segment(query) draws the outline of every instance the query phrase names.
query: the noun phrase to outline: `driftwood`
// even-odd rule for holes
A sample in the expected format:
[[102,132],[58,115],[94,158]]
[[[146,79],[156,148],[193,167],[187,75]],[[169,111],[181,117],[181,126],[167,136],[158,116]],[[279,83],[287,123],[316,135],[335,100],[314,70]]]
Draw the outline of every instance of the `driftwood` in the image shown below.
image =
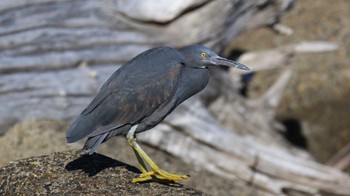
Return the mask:
[[[253,136],[243,136],[232,132],[221,126],[219,122],[206,111],[199,101],[192,100],[191,109],[185,109],[185,105],[181,106],[180,111],[171,116],[171,122],[164,124],[145,134],[140,135],[140,139],[180,157],[185,161],[209,170],[218,175],[225,177],[234,181],[239,180],[250,183],[257,189],[269,194],[284,195],[289,191],[314,195],[332,193],[347,195],[350,193],[350,177],[340,171],[317,163],[309,159],[299,157],[292,152],[288,153],[283,148],[262,142],[258,141]],[[172,138],[168,140],[163,138]]]
[[[64,1],[43,0],[39,1],[9,0],[0,2],[0,104],[0,129],[4,130],[10,125],[25,119],[42,118],[69,119],[75,116],[88,102],[108,76],[116,70],[116,66],[130,59],[139,53],[149,48],[161,45],[181,46],[193,43],[202,43],[219,51],[224,49],[235,36],[248,29],[275,24],[283,13],[293,1],[289,0],[263,1],[248,1],[243,3],[238,1],[175,1],[173,6],[169,6],[169,2],[165,1],[155,3],[151,1],[114,1],[110,0],[100,1],[87,0]],[[213,82],[211,90],[207,90],[209,99],[218,95],[217,86],[222,86],[223,74],[221,70],[212,72],[219,78]],[[83,68],[79,65],[88,65]],[[157,5],[157,7],[147,5]]]
[[[249,29],[268,26],[288,34],[288,29],[278,25],[279,18],[292,4],[293,0],[212,1],[204,0],[157,1],[153,0],[137,1],[111,1],[77,0],[73,1],[33,0],[5,0],[0,3],[0,123],[2,130],[16,122],[27,119],[38,119],[47,118],[60,120],[73,118],[86,106],[102,84],[120,65],[146,49],[160,45],[181,46],[193,43],[202,43],[220,52],[239,34]],[[287,70],[263,97],[257,100],[247,100],[237,92],[242,85],[239,80],[241,74],[215,69],[209,86],[203,93],[190,99],[174,112],[166,121],[154,130],[140,136],[140,139],[196,165],[232,180],[240,180],[250,183],[262,193],[283,195],[292,192],[311,194],[339,193],[345,195],[350,192],[350,180],[349,176],[335,169],[315,163],[307,153],[288,144],[276,131],[284,128],[274,120],[274,110],[278,103],[282,92],[292,72]]]
[[[236,116],[231,110],[239,108],[226,105],[230,112],[222,111],[223,116],[231,115],[229,119],[236,123],[236,126],[251,132],[251,134],[237,134],[243,130],[228,130],[222,126],[223,122],[217,121],[221,118],[212,116],[198,99],[192,98],[185,104],[181,105],[174,114],[170,115],[164,124],[155,128],[156,129],[140,135],[141,140],[169,152],[185,161],[209,170],[216,174],[230,179],[250,183],[263,194],[284,195],[300,194],[305,195],[327,195],[331,194],[350,195],[350,177],[338,170],[315,162],[304,152],[285,143],[276,132],[266,130],[277,125],[272,125],[274,112],[270,109],[277,105],[280,97],[271,96],[282,91],[291,75],[291,71],[287,69],[260,100],[250,100],[246,102],[247,106],[240,106],[245,112],[236,111]],[[269,137],[274,137],[276,141],[270,142]],[[260,115],[264,113],[264,118]],[[245,128],[242,123],[246,124]]]

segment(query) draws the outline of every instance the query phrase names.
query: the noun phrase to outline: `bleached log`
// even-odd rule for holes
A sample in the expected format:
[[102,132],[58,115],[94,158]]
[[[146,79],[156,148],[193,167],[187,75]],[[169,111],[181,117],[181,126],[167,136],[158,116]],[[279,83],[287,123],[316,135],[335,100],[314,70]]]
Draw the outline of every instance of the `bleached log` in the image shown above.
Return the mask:
[[[350,176],[336,169],[323,165],[289,152],[282,147],[264,143],[251,136],[243,136],[235,133],[224,128],[220,124],[210,113],[206,112],[205,107],[199,102],[192,98],[189,105],[181,105],[177,112],[166,118],[166,123],[144,134],[140,134],[139,139],[164,150],[176,156],[180,157],[185,161],[206,169],[216,174],[233,181],[237,180],[251,183],[253,187],[267,191],[271,194],[276,195],[288,195],[286,190],[306,194],[315,195],[323,193],[330,193],[344,195],[350,194]],[[190,107],[190,111],[184,108],[185,107]]]
[[[241,2],[237,0],[210,1],[206,0],[176,1],[157,1],[157,6],[150,6],[155,0],[135,1],[118,1],[106,0],[102,1],[86,0],[61,1],[49,0],[5,0],[0,3],[0,104],[0,130],[4,131],[10,125],[22,120],[41,118],[68,119],[76,116],[79,112],[95,94],[105,79],[117,69],[115,65],[119,65],[129,60],[136,55],[149,48],[161,45],[180,46],[196,43],[202,43],[219,51],[223,50],[235,36],[248,29],[270,25],[280,17],[293,1],[286,0],[271,2],[258,0]],[[91,77],[78,66],[82,64],[86,64],[86,69],[97,70],[109,70],[104,72],[96,72],[96,77]],[[212,90],[207,90],[212,98],[221,94],[223,89],[218,90],[213,84]],[[224,82],[223,71],[216,71],[218,87]],[[265,9],[257,9],[263,5]]]

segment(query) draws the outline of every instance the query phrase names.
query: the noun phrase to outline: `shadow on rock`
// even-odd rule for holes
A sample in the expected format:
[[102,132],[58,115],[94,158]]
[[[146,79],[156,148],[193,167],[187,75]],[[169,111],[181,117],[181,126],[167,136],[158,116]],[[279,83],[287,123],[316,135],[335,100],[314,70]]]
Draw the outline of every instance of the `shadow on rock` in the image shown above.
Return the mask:
[[138,169],[137,168],[111,158],[97,153],[95,153],[91,155],[85,154],[74,160],[68,163],[65,168],[69,171],[77,170],[81,170],[86,173],[87,173],[89,177],[94,176],[99,173],[103,170],[108,168],[117,167],[124,167],[128,170],[135,173],[140,173]]

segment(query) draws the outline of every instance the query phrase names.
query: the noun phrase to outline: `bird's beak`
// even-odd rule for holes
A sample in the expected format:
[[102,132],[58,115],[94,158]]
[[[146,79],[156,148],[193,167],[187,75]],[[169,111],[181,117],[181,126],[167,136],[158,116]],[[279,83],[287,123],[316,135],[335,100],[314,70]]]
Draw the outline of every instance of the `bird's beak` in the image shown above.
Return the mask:
[[216,65],[221,66],[225,66],[232,67],[244,70],[250,70],[250,68],[245,65],[242,64],[235,61],[230,60],[219,56],[218,56],[213,60],[215,64]]

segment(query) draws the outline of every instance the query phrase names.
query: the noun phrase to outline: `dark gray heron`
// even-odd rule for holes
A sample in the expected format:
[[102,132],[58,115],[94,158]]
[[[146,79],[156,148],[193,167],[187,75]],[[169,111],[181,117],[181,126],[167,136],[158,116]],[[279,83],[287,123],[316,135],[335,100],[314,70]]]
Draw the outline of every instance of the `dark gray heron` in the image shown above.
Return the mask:
[[[174,181],[188,178],[188,175],[181,175],[169,173],[159,168],[143,150],[138,144],[136,140],[136,134],[151,129],[157,125],[180,104],[187,99],[202,90],[207,85],[209,78],[208,66],[226,66],[246,70],[250,70],[247,66],[231,60],[218,56],[216,53],[202,45],[192,45],[178,49],[166,47],[153,48],[142,53],[120,67],[105,83],[101,88],[97,95],[72,124],[67,132],[66,137],[68,143],[72,143],[87,137],[87,140],[84,146],[84,150],[90,150],[90,154],[94,152],[100,144],[115,136],[126,136],[129,144],[135,153],[142,172],[139,177],[133,179],[133,182],[142,182],[157,179]],[[149,172],[145,163],[149,165],[151,169]]]

